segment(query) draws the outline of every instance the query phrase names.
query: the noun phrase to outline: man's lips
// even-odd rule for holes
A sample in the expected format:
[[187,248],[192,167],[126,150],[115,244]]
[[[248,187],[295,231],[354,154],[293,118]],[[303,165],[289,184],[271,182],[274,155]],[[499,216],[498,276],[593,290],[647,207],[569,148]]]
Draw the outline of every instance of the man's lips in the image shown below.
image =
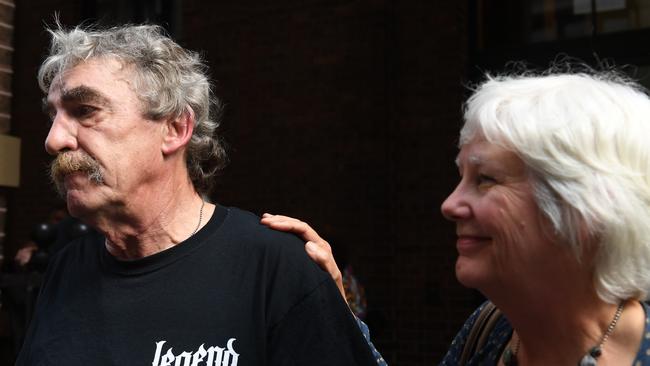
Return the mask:
[[483,236],[473,235],[459,235],[457,239],[456,245],[459,255],[466,255],[471,254],[480,250],[490,242],[491,238]]
[[87,174],[81,171],[75,171],[70,173],[69,173],[64,176],[64,182],[66,189],[70,189],[83,183],[87,182],[88,180]]

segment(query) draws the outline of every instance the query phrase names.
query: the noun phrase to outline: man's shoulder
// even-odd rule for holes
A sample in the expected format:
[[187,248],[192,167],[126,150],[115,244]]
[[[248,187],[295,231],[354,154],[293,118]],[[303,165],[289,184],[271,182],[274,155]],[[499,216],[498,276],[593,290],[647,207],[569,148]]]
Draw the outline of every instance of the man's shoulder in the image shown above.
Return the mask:
[[293,234],[283,232],[271,229],[260,223],[260,217],[248,211],[233,207],[227,207],[229,212],[227,218],[224,223],[224,233],[229,236],[234,237],[238,241],[254,247],[264,248],[264,249],[275,252],[295,252],[304,253],[304,241]]
[[257,215],[241,209],[230,207],[227,217],[223,224],[222,231],[225,239],[231,243],[230,247],[235,257],[245,255],[247,259],[257,262],[269,271],[283,277],[288,276],[308,277],[320,282],[326,277],[323,272],[308,256],[304,247],[304,241],[293,234],[273,230],[260,223],[260,219]]

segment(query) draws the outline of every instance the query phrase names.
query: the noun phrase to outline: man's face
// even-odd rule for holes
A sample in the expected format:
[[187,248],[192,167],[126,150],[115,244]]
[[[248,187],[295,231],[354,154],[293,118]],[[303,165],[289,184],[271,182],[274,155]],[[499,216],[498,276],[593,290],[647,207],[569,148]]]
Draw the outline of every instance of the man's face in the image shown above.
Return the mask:
[[161,150],[163,124],[143,118],[143,105],[133,90],[131,70],[112,58],[98,58],[82,62],[55,78],[50,88],[45,107],[53,122],[45,143],[47,152],[56,156],[51,168],[52,177],[59,191],[66,200],[71,214],[76,217],[91,215],[99,210],[113,210],[123,206],[128,206],[130,198],[136,197],[147,188],[159,172],[163,157]]

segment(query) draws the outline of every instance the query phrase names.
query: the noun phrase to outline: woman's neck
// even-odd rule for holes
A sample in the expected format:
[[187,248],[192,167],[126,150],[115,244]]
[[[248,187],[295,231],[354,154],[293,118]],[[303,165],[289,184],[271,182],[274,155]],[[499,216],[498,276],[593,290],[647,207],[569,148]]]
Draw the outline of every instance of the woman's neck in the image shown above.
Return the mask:
[[[535,298],[518,297],[514,293],[511,298],[519,301],[504,301],[498,298],[493,301],[502,311],[514,329],[515,334],[510,343],[514,344],[519,339],[517,358],[519,365],[574,365],[586,355],[592,347],[600,345],[607,330],[613,323],[618,305],[604,302],[594,293],[584,294],[580,297],[560,293],[552,294],[540,294]],[[638,350],[645,327],[645,312],[639,301],[626,301],[620,316],[602,347],[602,354],[598,359],[598,365],[613,365],[632,364]]]

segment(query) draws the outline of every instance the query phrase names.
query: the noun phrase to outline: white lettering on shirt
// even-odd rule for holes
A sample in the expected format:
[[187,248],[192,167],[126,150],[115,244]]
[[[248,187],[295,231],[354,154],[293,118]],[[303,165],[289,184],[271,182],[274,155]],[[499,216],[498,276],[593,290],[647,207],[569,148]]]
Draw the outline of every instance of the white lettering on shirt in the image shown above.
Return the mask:
[[233,345],[235,338],[230,338],[227,343],[225,348],[216,346],[212,346],[206,349],[202,343],[195,352],[188,352],[184,351],[176,355],[173,351],[173,347],[169,347],[163,354],[165,341],[156,342],[156,348],[153,361],[151,366],[237,366],[238,362],[239,354],[234,350]]

